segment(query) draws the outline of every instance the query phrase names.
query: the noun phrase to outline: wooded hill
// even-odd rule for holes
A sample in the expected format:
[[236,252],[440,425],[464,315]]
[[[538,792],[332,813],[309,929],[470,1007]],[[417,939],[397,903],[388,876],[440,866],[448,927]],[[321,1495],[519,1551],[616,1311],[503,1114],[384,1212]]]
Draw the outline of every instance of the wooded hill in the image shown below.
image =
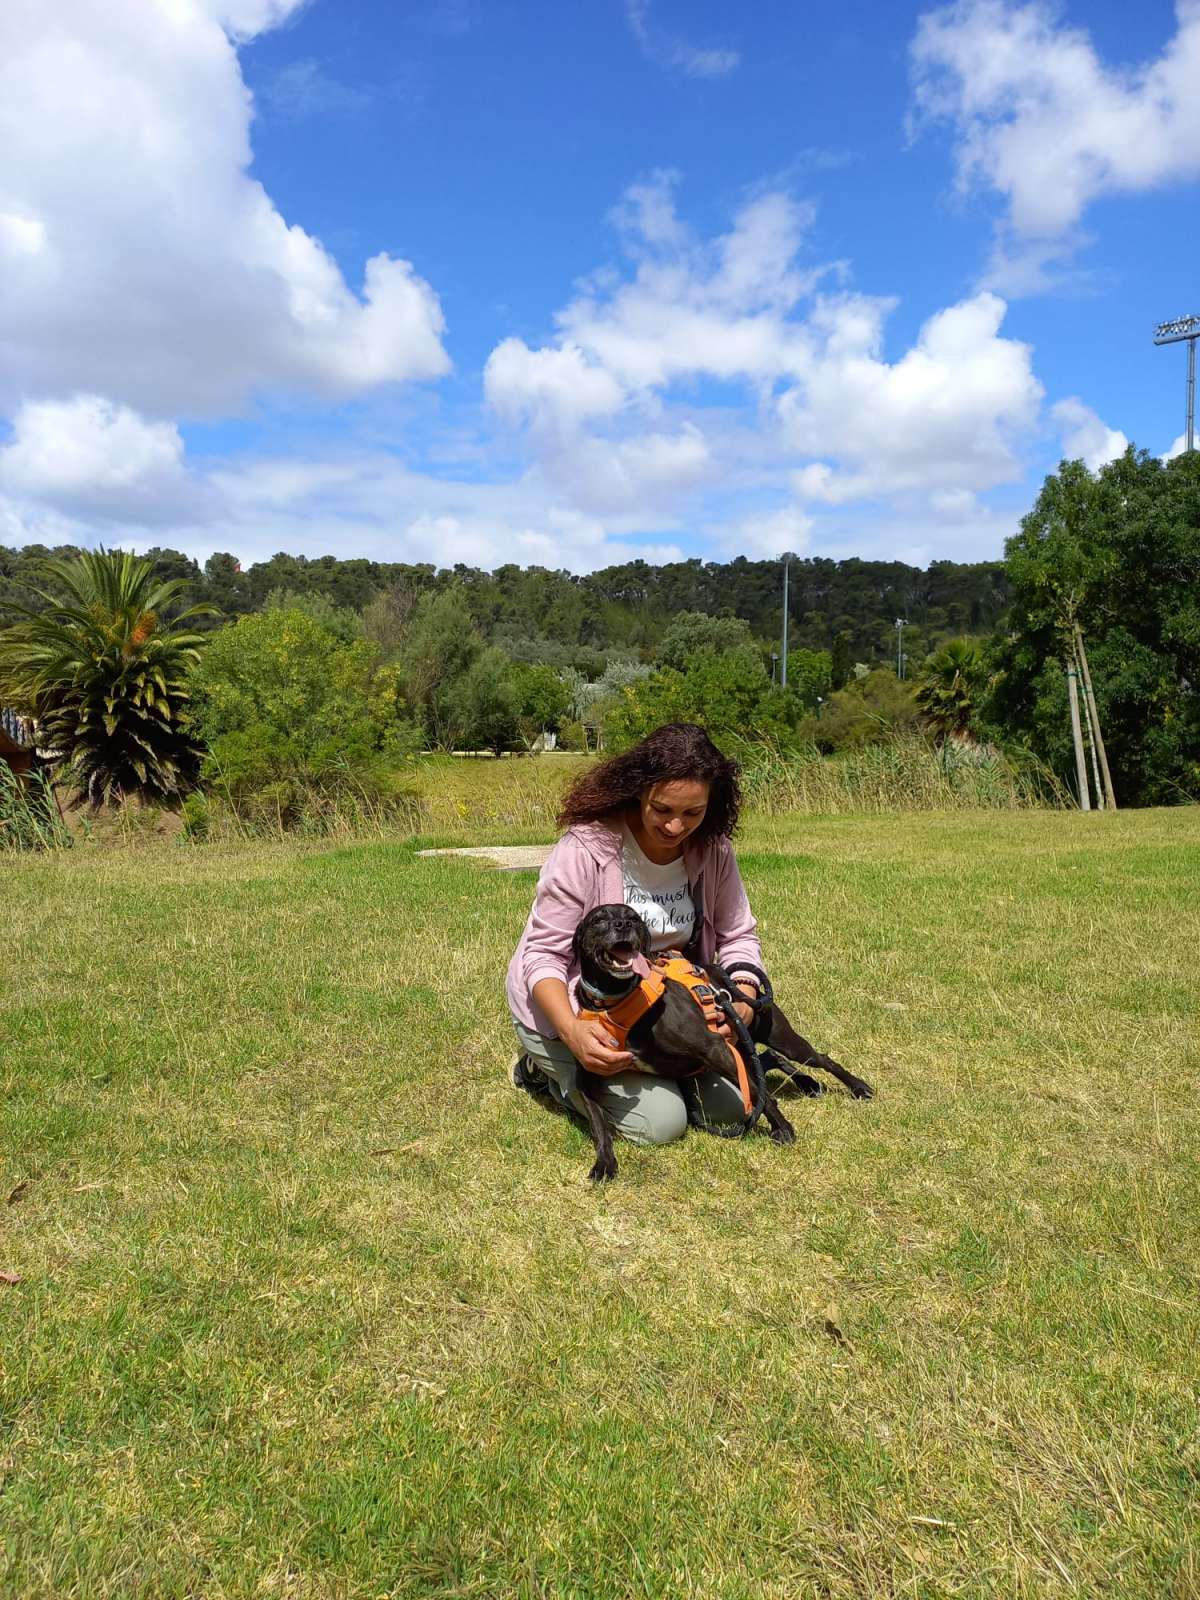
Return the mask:
[[[685,612],[740,616],[765,647],[780,634],[782,562],[738,559],[725,563],[691,560],[657,566],[638,560],[585,575],[505,564],[491,573],[459,564],[453,567],[279,554],[243,570],[232,555],[217,552],[201,565],[176,550],[156,549],[149,552],[161,577],[184,579],[181,607],[204,601],[218,606],[225,619],[260,610],[272,594],[320,595],[336,606],[360,611],[388,592],[411,605],[424,593],[457,586],[470,619],[488,641],[502,646],[513,659],[589,667],[589,658],[620,650],[654,660],[658,641],[673,617]],[[790,571],[790,644],[799,649],[831,651],[837,682],[853,661],[894,660],[897,616],[908,619],[905,647],[915,663],[942,639],[958,634],[992,634],[1011,599],[1003,562],[959,563],[938,560],[924,570],[899,561],[792,559]],[[33,563],[48,556],[73,556],[74,548],[33,545],[15,549],[0,545],[0,609],[7,600],[32,603],[26,584]]]

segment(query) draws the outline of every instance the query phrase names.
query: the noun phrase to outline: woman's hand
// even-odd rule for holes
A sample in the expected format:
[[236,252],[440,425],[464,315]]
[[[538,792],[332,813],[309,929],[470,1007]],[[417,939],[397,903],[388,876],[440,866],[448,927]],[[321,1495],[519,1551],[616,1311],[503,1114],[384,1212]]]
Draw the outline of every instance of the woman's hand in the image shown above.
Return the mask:
[[[734,1000],[733,1009],[745,1026],[749,1027],[754,1014],[753,1009],[749,1004]],[[732,1043],[733,1039],[733,1032],[731,1024],[727,1020],[723,1020],[717,1030],[721,1037]],[[758,992],[757,987],[738,984],[738,989],[741,993],[756,996]]]
[[597,1020],[576,1018],[569,1030],[562,1035],[572,1053],[586,1068],[604,1073],[633,1066],[634,1058],[630,1052],[618,1048],[605,1024]]

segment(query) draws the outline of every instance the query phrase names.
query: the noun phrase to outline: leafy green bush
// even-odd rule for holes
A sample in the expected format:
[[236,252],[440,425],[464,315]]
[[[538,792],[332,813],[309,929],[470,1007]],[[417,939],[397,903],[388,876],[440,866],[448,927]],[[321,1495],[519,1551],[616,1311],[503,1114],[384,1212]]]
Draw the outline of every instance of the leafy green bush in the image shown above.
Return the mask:
[[805,718],[800,730],[803,737],[826,754],[889,741],[900,735],[914,732],[919,725],[920,711],[911,682],[901,682],[890,668],[878,668],[829,696],[816,714]]
[[[729,749],[747,742],[767,740],[779,748],[796,745],[805,709],[801,695],[790,687],[786,691],[771,684],[757,650],[744,646],[717,655],[701,650],[689,658],[685,671],[665,668],[625,687],[606,728],[614,747],[628,746],[663,723],[694,722],[704,726],[717,744]],[[823,656],[827,679],[829,657]]]
[[296,608],[278,607],[244,618],[215,634],[192,680],[196,721],[209,747],[203,776],[219,793],[253,813],[275,818],[283,825],[299,820],[315,796],[351,791],[382,799],[392,786],[394,767],[420,743],[415,729],[402,717],[397,670],[379,667],[376,646],[367,640],[343,640],[316,618]]

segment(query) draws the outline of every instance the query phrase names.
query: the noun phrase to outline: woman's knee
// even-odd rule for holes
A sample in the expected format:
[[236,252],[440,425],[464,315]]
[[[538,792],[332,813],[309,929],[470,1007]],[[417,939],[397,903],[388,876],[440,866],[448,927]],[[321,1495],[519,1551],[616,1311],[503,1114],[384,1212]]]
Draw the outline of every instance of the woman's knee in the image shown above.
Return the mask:
[[607,1108],[616,1130],[621,1136],[633,1143],[652,1145],[668,1144],[683,1137],[687,1129],[687,1109],[680,1091],[671,1083],[644,1079],[632,1093],[619,1093],[607,1098]]

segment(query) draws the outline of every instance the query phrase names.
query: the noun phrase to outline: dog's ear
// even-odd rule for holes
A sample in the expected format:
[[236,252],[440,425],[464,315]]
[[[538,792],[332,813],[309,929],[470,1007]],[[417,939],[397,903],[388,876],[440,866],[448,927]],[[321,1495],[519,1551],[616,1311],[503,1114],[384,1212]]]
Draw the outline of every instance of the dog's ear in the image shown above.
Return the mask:
[[572,952],[576,961],[579,961],[581,956],[581,937],[584,924],[582,920],[576,927],[572,939]]

